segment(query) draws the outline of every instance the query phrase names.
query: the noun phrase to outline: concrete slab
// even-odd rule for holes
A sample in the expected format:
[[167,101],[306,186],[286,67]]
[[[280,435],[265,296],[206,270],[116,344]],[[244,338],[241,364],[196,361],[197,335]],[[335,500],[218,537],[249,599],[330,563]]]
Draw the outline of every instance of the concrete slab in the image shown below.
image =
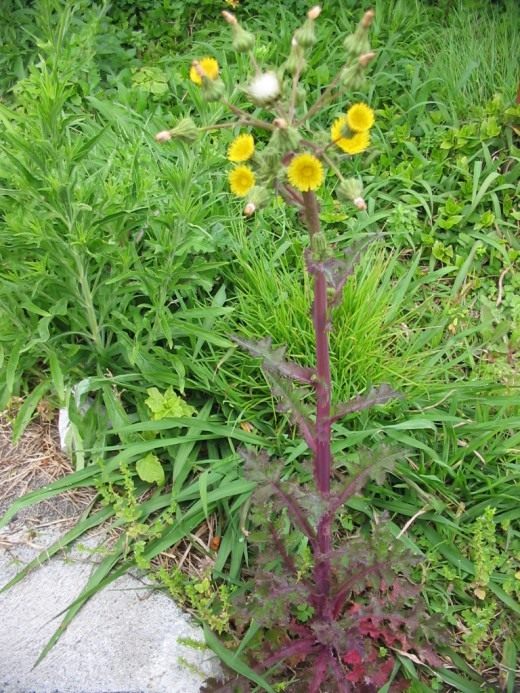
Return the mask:
[[[80,593],[92,569],[92,559],[75,555],[65,560],[54,558],[6,592],[0,595],[0,693],[195,693],[206,676],[218,676],[219,666],[211,651],[203,647],[199,649],[182,642],[185,637],[203,644],[203,632],[167,595],[152,590],[139,579],[128,575],[120,578],[90,600],[73,621],[65,633],[41,664],[32,668],[39,654],[60,622],[55,616]],[[3,535],[0,552],[0,587],[12,578],[21,567],[38,553],[37,547],[48,546],[56,537],[56,532],[44,531],[34,537],[25,530]]]

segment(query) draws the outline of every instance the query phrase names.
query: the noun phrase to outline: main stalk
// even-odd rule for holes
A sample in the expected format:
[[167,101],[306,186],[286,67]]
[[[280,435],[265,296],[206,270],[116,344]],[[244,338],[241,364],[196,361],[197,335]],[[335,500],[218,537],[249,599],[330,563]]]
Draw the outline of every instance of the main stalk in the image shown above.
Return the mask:
[[[316,379],[315,383],[316,399],[316,448],[313,461],[314,476],[318,490],[325,501],[329,498],[332,460],[331,447],[331,384],[329,338],[329,315],[326,276],[321,262],[326,249],[320,223],[317,199],[313,191],[303,192],[305,216],[310,235],[311,254],[313,266],[314,284],[314,297],[312,311],[316,348]],[[317,532],[318,553],[315,557],[314,577],[317,591],[315,607],[319,618],[327,618],[331,616],[330,593],[330,554],[332,546],[331,525],[331,515],[325,510],[318,523]]]

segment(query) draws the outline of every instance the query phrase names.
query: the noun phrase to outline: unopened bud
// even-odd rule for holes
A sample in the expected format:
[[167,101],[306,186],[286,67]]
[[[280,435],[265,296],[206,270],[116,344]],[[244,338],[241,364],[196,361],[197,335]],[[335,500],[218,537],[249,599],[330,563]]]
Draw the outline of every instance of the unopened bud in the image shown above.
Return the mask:
[[172,135],[170,131],[168,130],[158,132],[155,136],[155,140],[159,143],[163,143],[168,141],[172,139]]
[[376,53],[372,51],[368,52],[361,55],[360,55],[358,59],[358,63],[364,68],[376,57]]
[[303,47],[294,36],[291,43],[291,51],[285,65],[286,70],[293,75],[302,73],[306,65]]
[[246,216],[250,216],[256,211],[267,204],[270,198],[268,190],[262,186],[254,186],[247,196],[246,205],[244,209],[244,213]]
[[314,22],[311,18],[305,21],[302,27],[298,29],[295,33],[295,38],[301,46],[305,48],[309,48],[313,46],[316,42],[315,27]]
[[[355,206],[359,209],[365,208],[364,200],[362,196],[363,192],[363,186],[361,180],[354,178],[348,178],[341,182],[337,189],[337,194],[339,198],[348,200],[353,202]],[[362,203],[363,207],[359,206]]]
[[312,20],[316,20],[319,16],[321,13],[321,8],[318,4],[309,10],[307,14],[308,19]]
[[236,22],[232,25],[233,38],[232,43],[233,48],[238,52],[246,52],[252,50],[254,46],[255,40],[254,34],[242,28],[241,25]]
[[225,86],[223,82],[220,78],[214,80],[208,79],[205,76],[202,80],[202,93],[206,101],[210,102],[217,101],[221,99],[225,92]]
[[288,125],[287,121],[283,118],[278,117],[273,120],[273,125],[277,128],[281,130],[283,130],[287,129]]
[[169,131],[171,137],[182,139],[188,141],[194,141],[197,137],[199,133],[198,128],[190,117],[187,117],[180,120],[176,125],[176,126]]
[[353,201],[353,203],[358,210],[363,211],[367,209],[367,206],[365,201],[363,197],[356,197]]
[[361,25],[365,28],[369,28],[371,25],[373,21],[375,16],[375,12],[371,9],[367,11],[366,11],[361,21]]
[[224,17],[225,21],[231,25],[236,25],[238,22],[234,14],[226,10],[222,10],[222,16]]
[[359,89],[364,84],[364,78],[363,69],[357,62],[343,69],[340,76],[341,83],[345,88],[355,90]]

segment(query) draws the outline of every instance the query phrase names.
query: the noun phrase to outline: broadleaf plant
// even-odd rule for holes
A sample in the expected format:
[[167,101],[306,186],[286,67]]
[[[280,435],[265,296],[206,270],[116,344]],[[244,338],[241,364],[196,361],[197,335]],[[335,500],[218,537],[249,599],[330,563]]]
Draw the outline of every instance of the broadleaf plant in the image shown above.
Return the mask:
[[[261,544],[256,571],[237,603],[237,626],[258,628],[248,650],[252,670],[293,691],[376,691],[387,684],[387,690],[402,690],[403,683],[395,679],[399,654],[431,667],[443,664],[435,649],[436,630],[420,599],[420,586],[413,584],[408,577],[413,560],[390,536],[384,516],[377,519],[371,533],[336,542],[338,513],[371,479],[381,484],[400,453],[385,447],[360,453],[361,465],[340,481],[332,453],[332,424],[344,415],[384,403],[398,394],[384,384],[333,408],[329,340],[335,308],[342,301],[342,293],[370,236],[340,253],[322,230],[317,192],[330,172],[338,178],[337,197],[351,202],[362,213],[366,208],[361,181],[343,176],[342,167],[369,147],[375,113],[366,103],[354,103],[331,123],[330,134],[319,131],[314,119],[330,104],[344,104],[346,90],[358,90],[365,80],[366,69],[376,56],[370,47],[369,32],[375,12],[366,11],[354,33],[344,40],[345,63],[311,106],[302,79],[316,35],[315,26],[321,11],[319,6],[311,8],[303,25],[294,33],[288,58],[279,69],[261,69],[254,53],[255,35],[241,27],[233,13],[222,12],[231,29],[233,48],[248,55],[254,74],[241,92],[255,107],[254,114],[236,105],[228,95],[215,57],[207,56],[193,62],[189,75],[207,101],[221,102],[232,116],[213,128],[240,127],[268,132],[269,141],[260,151],[251,132],[241,132],[229,146],[227,154],[234,166],[229,173],[230,192],[245,200],[244,215],[251,216],[268,203],[274,192],[295,208],[310,237],[305,266],[313,281],[312,321],[315,338],[315,364],[311,367],[287,361],[284,346],[274,347],[268,335],[254,342],[235,335],[234,342],[261,360],[267,379],[283,410],[288,411],[311,451],[313,489],[284,479],[283,461],[272,460],[267,453],[243,450],[245,476],[257,484],[253,497],[253,524],[262,529],[250,536]],[[157,133],[158,143],[185,136],[183,120],[175,128]],[[237,690],[237,677],[214,690]],[[302,562],[295,545],[306,547],[308,560]],[[315,412],[311,417],[307,402],[313,399]],[[287,675],[291,670],[294,684],[288,684]],[[239,690],[250,689],[245,680]],[[194,125],[190,120],[189,133],[192,137]]]

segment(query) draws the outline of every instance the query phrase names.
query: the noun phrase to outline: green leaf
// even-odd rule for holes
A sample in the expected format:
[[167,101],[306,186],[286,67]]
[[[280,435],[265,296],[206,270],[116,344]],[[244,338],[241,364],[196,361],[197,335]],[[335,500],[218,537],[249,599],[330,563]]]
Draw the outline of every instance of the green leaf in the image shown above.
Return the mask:
[[138,476],[144,481],[151,483],[157,483],[159,487],[165,484],[165,477],[164,470],[158,457],[152,453],[149,454],[137,462],[136,469]]
[[152,420],[160,420],[166,418],[174,418],[186,416],[188,417],[195,413],[196,410],[185,402],[181,397],[174,392],[171,386],[162,394],[156,387],[147,389],[148,398],[144,401],[152,413]]
[[228,667],[242,676],[255,683],[268,693],[275,693],[274,690],[264,678],[259,675],[234,653],[227,649],[213,633],[205,623],[204,625],[204,632],[206,643],[222,661]]
[[48,381],[44,381],[37,386],[28,397],[26,397],[17,415],[13,424],[13,441],[14,443],[18,442],[26,428],[39,402],[47,391],[49,387]]

